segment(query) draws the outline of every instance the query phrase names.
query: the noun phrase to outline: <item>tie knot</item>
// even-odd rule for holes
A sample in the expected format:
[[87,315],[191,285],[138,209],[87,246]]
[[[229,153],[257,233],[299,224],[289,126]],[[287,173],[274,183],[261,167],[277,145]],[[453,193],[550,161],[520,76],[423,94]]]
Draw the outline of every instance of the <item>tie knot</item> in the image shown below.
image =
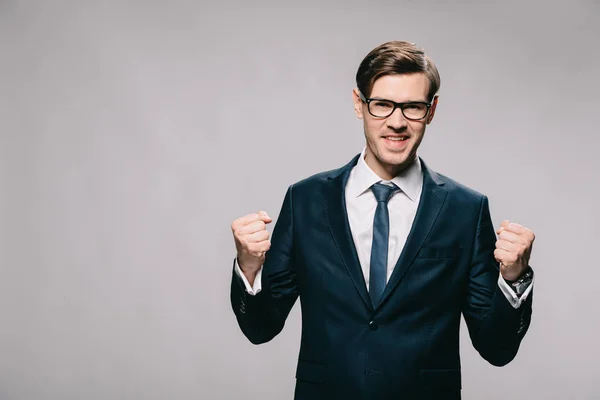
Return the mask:
[[380,183],[375,183],[371,188],[371,189],[375,196],[378,202],[382,202],[387,203],[391,197],[391,196],[398,188],[395,184],[390,185],[392,186]]

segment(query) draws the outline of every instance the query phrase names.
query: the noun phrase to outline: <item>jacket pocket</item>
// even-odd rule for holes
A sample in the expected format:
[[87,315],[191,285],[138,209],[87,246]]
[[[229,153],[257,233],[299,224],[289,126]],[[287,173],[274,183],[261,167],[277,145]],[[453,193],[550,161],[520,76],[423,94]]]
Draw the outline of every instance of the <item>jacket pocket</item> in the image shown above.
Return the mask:
[[321,364],[303,361],[299,361],[297,366],[296,375],[296,380],[314,383],[324,383],[324,376],[325,372],[324,365]]
[[450,247],[422,247],[417,254],[416,258],[432,259],[455,258],[459,258],[461,253],[462,248],[459,246],[454,246]]
[[420,382],[422,387],[428,389],[432,389],[461,390],[461,373],[460,369],[422,369],[420,372]]

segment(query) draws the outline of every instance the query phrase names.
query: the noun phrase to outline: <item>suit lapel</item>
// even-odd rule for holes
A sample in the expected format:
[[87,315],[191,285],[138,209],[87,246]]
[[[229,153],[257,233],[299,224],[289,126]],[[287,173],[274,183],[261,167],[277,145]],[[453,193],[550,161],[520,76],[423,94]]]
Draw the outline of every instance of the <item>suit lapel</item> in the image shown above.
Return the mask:
[[422,159],[421,160],[423,171],[423,188],[420,201],[415,218],[403,249],[385,289],[377,308],[381,306],[390,295],[401,280],[412,263],[416,255],[424,243],[439,214],[446,199],[447,191],[443,188],[444,182],[436,173],[428,169]]
[[325,212],[334,241],[338,249],[346,269],[352,280],[357,291],[367,307],[371,310],[373,309],[364,278],[364,277],[351,232],[348,219],[345,197],[345,187],[350,173],[353,167],[357,162],[360,154],[352,159],[348,164],[331,174],[324,186],[323,192]]

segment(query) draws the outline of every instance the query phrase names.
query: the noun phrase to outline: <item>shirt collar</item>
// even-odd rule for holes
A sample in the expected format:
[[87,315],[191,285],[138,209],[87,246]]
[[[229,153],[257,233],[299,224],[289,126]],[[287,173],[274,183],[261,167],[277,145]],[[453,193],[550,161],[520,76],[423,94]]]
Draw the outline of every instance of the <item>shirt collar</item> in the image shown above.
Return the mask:
[[422,173],[422,169],[419,157],[415,157],[415,161],[407,168],[398,175],[394,177],[391,181],[381,179],[367,164],[365,160],[366,148],[365,146],[361,153],[352,175],[353,184],[351,190],[350,195],[357,197],[369,190],[372,185],[378,182],[387,183],[392,182],[403,192],[404,192],[411,201],[416,201],[421,192],[423,179]]

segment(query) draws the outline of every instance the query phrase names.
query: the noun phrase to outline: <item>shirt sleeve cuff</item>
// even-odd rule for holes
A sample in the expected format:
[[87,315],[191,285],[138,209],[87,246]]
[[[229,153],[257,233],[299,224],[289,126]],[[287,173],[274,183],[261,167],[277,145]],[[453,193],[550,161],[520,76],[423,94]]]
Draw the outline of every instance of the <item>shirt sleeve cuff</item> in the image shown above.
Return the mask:
[[527,298],[529,294],[532,290],[535,278],[533,278],[529,285],[520,297],[518,297],[514,290],[510,286],[503,278],[500,273],[498,281],[498,284],[501,290],[513,308],[518,309],[521,305]]
[[262,289],[261,281],[262,271],[262,266],[259,270],[254,281],[254,286],[252,287],[249,283],[247,279],[241,270],[237,262],[237,257],[234,261],[235,269],[236,273],[242,280],[245,286],[247,293],[253,296],[259,294]]

